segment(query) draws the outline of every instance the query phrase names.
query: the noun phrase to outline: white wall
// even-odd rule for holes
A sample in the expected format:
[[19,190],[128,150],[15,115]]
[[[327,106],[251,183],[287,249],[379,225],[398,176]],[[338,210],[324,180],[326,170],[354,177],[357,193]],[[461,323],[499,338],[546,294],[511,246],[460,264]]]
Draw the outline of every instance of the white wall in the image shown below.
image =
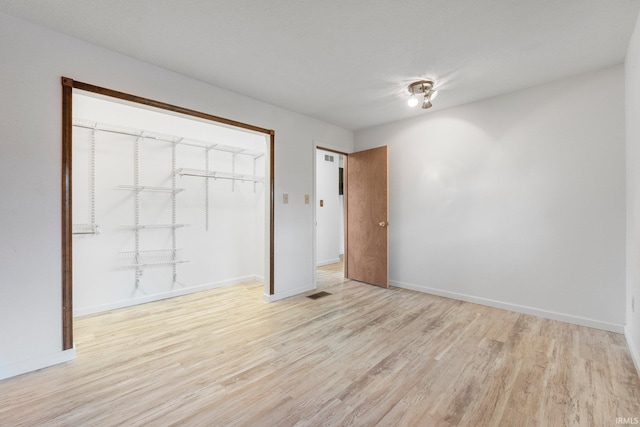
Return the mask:
[[[0,273],[0,343],[0,379],[73,358],[73,352],[62,352],[60,215],[61,123],[61,76],[189,108],[275,130],[276,134],[275,155],[275,295],[269,299],[277,299],[313,288],[313,215],[311,205],[304,205],[304,194],[312,194],[313,139],[328,141],[350,153],[353,147],[353,134],[346,130],[244,97],[5,15],[0,13],[0,91],[4,100],[0,105],[0,128],[4,132],[0,148],[0,177],[2,202],[0,206],[0,255],[2,262]],[[290,194],[290,204],[281,204],[283,192]]]
[[426,114],[418,118],[357,132],[355,136],[356,151],[388,144],[390,160],[390,278],[395,285],[621,332],[624,323],[625,277],[625,193],[624,88],[623,67],[611,68],[558,81],[541,86],[463,106]]
[[[334,153],[318,149],[316,153],[316,189],[315,196],[317,225],[316,252],[316,265],[320,266],[339,262],[340,246],[340,219],[341,213],[340,200],[338,192],[339,174],[339,154]],[[325,156],[329,156],[333,157],[333,162],[325,161]],[[323,206],[319,206],[322,199]]]
[[[262,280],[264,276],[265,195],[263,182],[259,183],[176,175],[176,187],[182,189],[176,196],[176,223],[184,226],[174,230],[179,259],[187,261],[176,265],[176,283],[173,279],[173,264],[149,266],[141,269],[137,287],[132,255],[135,248],[134,212],[135,192],[117,188],[133,184],[135,136],[97,131],[95,137],[95,217],[100,233],[73,235],[73,309],[77,316],[251,280]],[[264,134],[234,129],[170,114],[75,93],[73,97],[74,116],[85,120],[182,138],[192,144],[230,146],[263,155],[255,161],[255,174],[263,178],[266,162],[267,140]],[[73,127],[73,224],[90,223],[91,129]],[[139,144],[139,185],[171,188],[173,179],[172,142],[144,139]],[[175,167],[204,170],[209,156],[209,171],[232,172],[233,153],[227,151],[211,150],[178,143],[175,149]],[[172,194],[165,192],[141,192],[139,196],[139,223],[145,225],[172,224]],[[172,249],[172,228],[152,228],[138,231],[140,251]],[[254,157],[240,154],[235,156],[235,174],[254,175]],[[146,262],[166,260],[169,253],[152,252]]]
[[627,190],[627,281],[625,310],[626,314],[626,323],[625,334],[638,371],[640,372],[640,234],[640,17],[639,19],[628,48],[625,64],[626,94]]

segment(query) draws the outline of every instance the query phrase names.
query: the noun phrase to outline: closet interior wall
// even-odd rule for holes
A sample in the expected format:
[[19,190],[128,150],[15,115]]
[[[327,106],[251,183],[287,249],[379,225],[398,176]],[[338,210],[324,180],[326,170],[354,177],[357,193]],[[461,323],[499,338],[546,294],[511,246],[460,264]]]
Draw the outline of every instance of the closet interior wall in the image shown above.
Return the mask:
[[211,288],[254,280],[263,281],[265,268],[265,188],[264,181],[266,136],[91,96],[73,94],[74,123],[73,130],[73,245],[74,315],[82,315],[169,297]]

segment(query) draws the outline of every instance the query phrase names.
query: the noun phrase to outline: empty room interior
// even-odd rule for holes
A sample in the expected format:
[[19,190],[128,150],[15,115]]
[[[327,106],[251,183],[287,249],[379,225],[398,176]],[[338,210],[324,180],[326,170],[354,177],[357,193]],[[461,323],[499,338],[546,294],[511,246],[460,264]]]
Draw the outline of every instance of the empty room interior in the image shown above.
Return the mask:
[[114,2],[0,0],[0,130],[1,221],[0,234],[0,425],[48,426],[195,425],[295,426],[329,425],[468,426],[606,426],[640,424],[640,0],[551,0],[539,2],[460,1],[190,2]]

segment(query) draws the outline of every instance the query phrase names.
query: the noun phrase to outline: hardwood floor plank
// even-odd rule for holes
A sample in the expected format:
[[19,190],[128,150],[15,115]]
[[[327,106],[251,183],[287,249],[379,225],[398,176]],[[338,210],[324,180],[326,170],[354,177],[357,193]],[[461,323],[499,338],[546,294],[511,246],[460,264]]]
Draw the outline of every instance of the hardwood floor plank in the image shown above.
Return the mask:
[[255,284],[238,285],[76,319],[77,360],[0,382],[0,425],[15,426],[315,426],[319,425],[446,426],[586,426],[615,425],[615,417],[640,417],[640,381],[622,335],[400,289],[385,290],[342,279],[340,266],[325,266],[318,275],[320,288],[332,294],[315,301],[301,296],[269,304],[262,299],[262,287]]

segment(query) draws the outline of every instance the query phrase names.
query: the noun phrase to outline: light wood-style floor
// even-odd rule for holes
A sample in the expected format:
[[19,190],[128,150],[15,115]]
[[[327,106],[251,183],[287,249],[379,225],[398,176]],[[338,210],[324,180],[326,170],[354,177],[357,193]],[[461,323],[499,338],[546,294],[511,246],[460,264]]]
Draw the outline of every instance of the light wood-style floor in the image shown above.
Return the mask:
[[259,284],[239,285],[76,319],[77,360],[0,382],[0,426],[216,426],[235,425],[252,426],[379,425],[424,426],[616,426],[616,417],[640,417],[640,381],[621,335],[399,289],[386,290],[334,277],[329,266],[321,287],[332,294],[316,300],[301,296],[274,303],[264,302]]

